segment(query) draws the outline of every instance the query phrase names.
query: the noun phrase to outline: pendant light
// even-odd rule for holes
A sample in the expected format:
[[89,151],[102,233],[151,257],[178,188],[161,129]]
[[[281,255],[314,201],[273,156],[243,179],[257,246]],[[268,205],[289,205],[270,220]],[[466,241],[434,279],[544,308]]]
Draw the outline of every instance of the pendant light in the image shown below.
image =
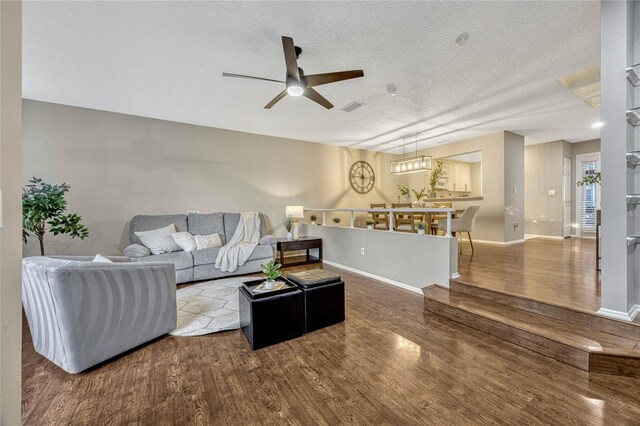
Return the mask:
[[406,142],[406,137],[403,137],[403,154],[401,160],[394,160],[390,162],[390,174],[403,174],[427,171],[432,169],[432,157],[423,155],[419,156],[417,153],[417,141],[419,133],[407,136],[407,137],[414,136],[415,138],[415,156],[406,158],[405,154]]

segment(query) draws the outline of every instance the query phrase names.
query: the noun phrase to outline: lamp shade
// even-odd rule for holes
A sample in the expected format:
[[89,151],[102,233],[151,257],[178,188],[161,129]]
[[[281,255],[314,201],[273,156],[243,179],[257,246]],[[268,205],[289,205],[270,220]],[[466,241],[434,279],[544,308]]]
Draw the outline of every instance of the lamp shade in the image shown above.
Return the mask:
[[300,218],[304,218],[304,207],[302,206],[286,206],[286,217],[290,217],[296,219]]

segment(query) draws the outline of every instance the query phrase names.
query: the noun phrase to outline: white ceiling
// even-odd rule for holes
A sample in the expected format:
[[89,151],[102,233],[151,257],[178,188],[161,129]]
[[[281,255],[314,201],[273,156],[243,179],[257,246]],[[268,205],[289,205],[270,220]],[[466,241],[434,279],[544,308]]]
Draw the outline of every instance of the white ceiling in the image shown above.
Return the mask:
[[[23,9],[23,94],[25,98],[234,130],[397,153],[403,136],[420,131],[420,148],[506,129],[525,136],[527,144],[563,139],[572,142],[599,138],[599,129],[590,128],[599,118],[599,108],[591,108],[556,82],[559,77],[599,64],[599,2],[540,1],[524,2],[142,2],[27,2]],[[319,87],[319,91],[337,107],[328,111],[304,98],[286,98],[269,111],[262,107],[284,88],[278,83],[222,78],[222,71],[283,79],[284,65],[280,36],[288,35],[305,50],[298,62],[307,74],[363,68],[366,77]],[[356,99],[366,105],[348,114],[339,109]],[[468,43],[462,49],[453,42],[463,30],[471,34]],[[397,97],[388,96],[385,88],[391,82],[398,87]]]

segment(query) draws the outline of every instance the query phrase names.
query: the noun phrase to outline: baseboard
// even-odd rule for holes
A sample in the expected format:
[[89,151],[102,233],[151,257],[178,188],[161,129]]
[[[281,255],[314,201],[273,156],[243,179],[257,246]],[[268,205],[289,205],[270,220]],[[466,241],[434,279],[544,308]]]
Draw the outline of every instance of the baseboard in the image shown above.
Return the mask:
[[558,236],[541,235],[537,234],[525,234],[525,240],[536,238],[540,238],[558,240],[564,240],[565,238],[566,237]]
[[[473,240],[472,238],[473,243],[477,243],[489,245],[504,246],[508,246],[517,244],[521,244],[525,242],[525,239],[514,240],[506,242],[493,241],[489,240],[478,240],[474,238]],[[468,239],[461,237],[460,237],[459,241],[464,243],[469,244],[469,243]]]
[[415,287],[393,280],[373,274],[353,268],[337,263],[323,259],[322,263],[338,268],[357,274],[370,278],[413,292],[422,296],[423,294],[422,288]]
[[597,312],[597,314],[606,317],[618,320],[630,322],[633,321],[640,312],[640,304],[636,304],[630,308],[628,312],[618,311],[608,309],[604,308],[600,308]]

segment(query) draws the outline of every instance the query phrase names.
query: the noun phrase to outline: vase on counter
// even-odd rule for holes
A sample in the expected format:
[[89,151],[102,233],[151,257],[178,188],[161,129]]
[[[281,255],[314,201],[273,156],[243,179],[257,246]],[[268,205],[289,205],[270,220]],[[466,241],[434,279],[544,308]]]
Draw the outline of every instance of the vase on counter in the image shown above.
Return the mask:
[[287,232],[286,237],[288,241],[289,241],[293,240],[293,236],[291,232]]

